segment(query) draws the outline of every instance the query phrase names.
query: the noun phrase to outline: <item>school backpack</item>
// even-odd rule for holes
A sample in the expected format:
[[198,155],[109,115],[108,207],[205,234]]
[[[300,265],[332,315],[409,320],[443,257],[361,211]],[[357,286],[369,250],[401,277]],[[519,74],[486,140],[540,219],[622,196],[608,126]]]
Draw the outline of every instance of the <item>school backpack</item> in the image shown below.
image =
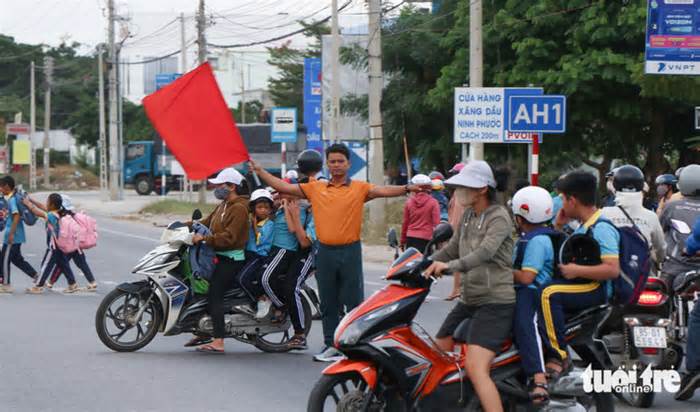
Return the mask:
[[618,206],[623,213],[632,224],[632,226],[615,227],[609,220],[599,220],[587,230],[587,235],[592,236],[592,228],[599,222],[603,222],[608,224],[615,228],[619,233],[620,237],[619,248],[619,255],[620,273],[618,277],[612,280],[613,288],[614,293],[612,303],[622,305],[636,303],[647,281],[651,267],[651,261],[649,243],[628,213],[623,207]]
[[57,247],[66,254],[72,253],[80,249],[79,235],[82,230],[82,226],[70,215],[65,215],[59,219],[59,225],[58,236],[55,236],[55,242]]
[[80,250],[86,250],[96,246],[98,237],[96,220],[83,212],[78,212],[73,214],[73,219],[82,227],[78,235],[79,244]]
[[26,197],[26,192],[19,189],[17,189],[13,197],[16,203],[19,214],[23,223],[27,225],[32,226],[36,223],[37,217],[33,214],[31,210],[25,206],[23,202]]
[[[554,255],[553,260],[553,278],[561,277],[561,275],[558,264],[561,247],[567,237],[563,232],[557,231],[549,227],[539,227],[520,237],[515,247],[516,252],[513,267],[518,270],[521,270],[527,244],[531,239],[539,235],[547,235],[552,243]],[[544,285],[535,285],[539,287]]]
[[[4,197],[0,197],[0,211],[2,211],[7,212],[8,208],[8,204],[6,199]],[[0,216],[0,232],[4,230],[5,228],[6,223],[6,219],[1,213]]]

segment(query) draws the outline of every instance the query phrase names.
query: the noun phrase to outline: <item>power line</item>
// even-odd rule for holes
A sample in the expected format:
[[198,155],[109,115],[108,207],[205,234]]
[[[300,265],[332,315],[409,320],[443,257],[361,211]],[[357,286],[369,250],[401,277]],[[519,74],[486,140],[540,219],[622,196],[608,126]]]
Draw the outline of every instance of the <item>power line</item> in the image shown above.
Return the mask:
[[[247,43],[234,44],[228,45],[220,45],[216,44],[208,43],[208,45],[213,47],[226,49],[233,48],[237,48],[248,47],[263,44],[269,43],[275,41],[281,40],[302,33],[309,28],[305,27],[298,30],[282,35],[274,37],[269,39]],[[328,16],[323,19],[310,24],[310,26],[316,26],[324,23],[331,19],[331,16]],[[351,4],[353,0],[349,0],[342,6],[337,10],[339,11],[343,10]]]
[[295,19],[294,21],[274,26],[264,27],[252,26],[238,22],[234,21],[230,19],[224,15],[216,12],[210,9],[211,12],[216,15],[220,18],[233,24],[246,28],[253,30],[268,30],[277,29],[299,24],[299,22],[313,17],[328,8],[328,5],[322,8],[315,11],[309,15],[303,16],[299,19]]

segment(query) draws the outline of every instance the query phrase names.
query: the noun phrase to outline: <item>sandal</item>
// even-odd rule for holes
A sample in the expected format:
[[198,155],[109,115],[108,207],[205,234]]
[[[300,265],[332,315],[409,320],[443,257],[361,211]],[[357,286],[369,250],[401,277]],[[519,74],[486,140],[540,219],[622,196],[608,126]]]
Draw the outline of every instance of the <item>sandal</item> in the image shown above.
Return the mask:
[[200,336],[196,336],[190,340],[186,343],[185,342],[184,347],[193,347],[211,343],[214,339],[210,337]]
[[224,350],[223,349],[219,349],[214,347],[209,344],[207,344],[197,347],[196,351],[198,352],[205,353],[212,353],[223,354]]
[[304,350],[308,349],[306,338],[302,335],[294,335],[287,344],[288,349],[293,350]]
[[40,286],[33,286],[31,287],[26,289],[26,293],[29,294],[43,294],[44,290],[44,288]]
[[[550,397],[549,399],[548,385],[545,383],[538,383],[533,381],[529,382],[528,389],[528,396],[533,405],[540,407],[545,405],[549,403]],[[539,388],[545,391],[535,391]]]
[[97,287],[97,283],[95,282],[91,283],[87,283],[89,284],[85,287],[85,290],[89,292],[93,292],[96,291]]
[[569,373],[573,369],[573,365],[568,358],[564,360],[560,360],[556,358],[550,358],[547,362],[547,364],[551,364],[559,366],[561,369],[558,370],[551,367],[546,367],[545,371],[547,379],[551,384],[557,381],[563,376]]
[[75,283],[73,284],[68,286],[63,292],[65,294],[70,294],[78,292],[80,289],[77,283]]

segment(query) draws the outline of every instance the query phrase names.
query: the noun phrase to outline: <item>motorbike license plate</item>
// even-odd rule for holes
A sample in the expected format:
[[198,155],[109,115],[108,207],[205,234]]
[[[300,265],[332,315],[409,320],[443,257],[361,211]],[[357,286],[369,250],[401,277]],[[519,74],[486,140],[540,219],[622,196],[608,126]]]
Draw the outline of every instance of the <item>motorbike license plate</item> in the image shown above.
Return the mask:
[[667,348],[666,333],[666,329],[662,327],[633,327],[634,342],[636,347],[641,348]]

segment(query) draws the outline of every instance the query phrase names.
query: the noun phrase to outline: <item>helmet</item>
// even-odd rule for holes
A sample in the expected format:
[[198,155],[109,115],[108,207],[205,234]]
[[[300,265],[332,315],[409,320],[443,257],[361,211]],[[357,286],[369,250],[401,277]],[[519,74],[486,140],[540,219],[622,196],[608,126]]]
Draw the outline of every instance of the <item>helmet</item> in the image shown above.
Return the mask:
[[255,205],[260,201],[268,200],[271,203],[273,203],[273,197],[271,193],[271,192],[266,189],[256,189],[251,195],[251,199],[250,201],[251,205]]
[[423,174],[417,174],[411,179],[411,183],[414,185],[424,186],[427,185],[431,185],[431,181],[429,177],[427,175]]
[[440,180],[444,180],[444,175],[441,173],[437,171],[431,171],[428,176],[432,180],[438,179]]
[[675,171],[674,176],[675,174],[676,178],[680,178],[680,175],[681,173],[684,168],[685,167],[680,167]]
[[613,186],[616,192],[639,192],[643,191],[645,181],[643,172],[638,167],[631,165],[623,165],[613,170]]
[[432,189],[438,191],[443,190],[445,186],[444,185],[443,181],[440,179],[432,179],[431,184],[432,182]]
[[700,196],[700,165],[695,164],[691,164],[683,168],[680,174],[678,182],[678,188],[684,196]]
[[521,217],[530,223],[535,224],[545,223],[551,220],[553,216],[553,201],[551,195],[543,188],[535,186],[526,186],[514,194],[512,201],[512,205],[513,215]]
[[661,185],[663,184],[672,186],[677,184],[678,180],[675,175],[669,174],[664,174],[658,176],[655,181],[656,186],[657,185]]
[[600,245],[592,236],[585,234],[578,233],[570,236],[562,243],[559,259],[561,264],[565,264],[574,263],[579,265],[590,266],[598,265],[602,263],[600,255]]
[[312,149],[308,149],[301,152],[298,156],[297,160],[297,164],[299,172],[307,176],[315,174],[323,169],[323,158],[321,154],[317,151]]

